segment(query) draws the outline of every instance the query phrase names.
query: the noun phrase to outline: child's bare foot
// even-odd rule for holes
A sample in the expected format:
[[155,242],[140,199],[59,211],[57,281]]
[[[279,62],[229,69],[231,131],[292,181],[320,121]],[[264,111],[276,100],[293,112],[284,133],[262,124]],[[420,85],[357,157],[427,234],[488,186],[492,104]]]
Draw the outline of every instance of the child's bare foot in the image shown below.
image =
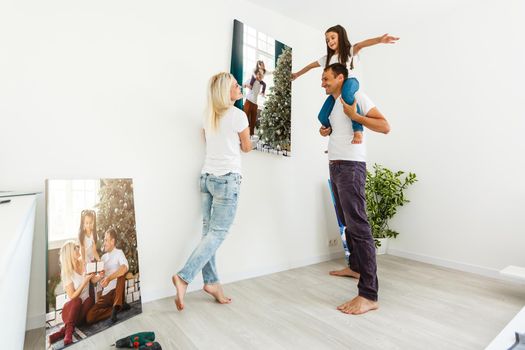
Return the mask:
[[173,275],[172,277],[172,281],[175,287],[176,287],[177,293],[175,299],[175,303],[178,310],[181,311],[184,309],[184,301],[183,301],[187,288],[188,284],[177,275]]
[[352,270],[348,267],[345,268],[340,270],[338,270],[330,271],[329,274],[333,276],[351,277],[354,278],[358,279],[360,278],[360,274]]
[[354,132],[354,134],[353,139],[351,143],[354,144],[360,144],[362,143],[363,133],[359,131],[360,132]]
[[217,302],[223,304],[227,304],[231,303],[232,299],[225,296],[221,285],[219,284],[205,284],[203,288],[203,290],[209,294],[214,297]]
[[375,310],[379,308],[378,302],[373,301],[360,296],[358,296],[353,299],[337,307],[337,309],[344,313],[349,314],[358,315],[363,314],[369,311]]

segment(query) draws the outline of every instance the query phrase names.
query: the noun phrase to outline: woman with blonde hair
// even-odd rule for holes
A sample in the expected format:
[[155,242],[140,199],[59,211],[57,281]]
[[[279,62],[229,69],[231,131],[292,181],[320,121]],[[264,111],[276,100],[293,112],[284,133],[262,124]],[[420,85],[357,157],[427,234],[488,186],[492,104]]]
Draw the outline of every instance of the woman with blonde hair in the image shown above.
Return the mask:
[[234,106],[234,102],[242,98],[240,86],[231,74],[223,72],[215,75],[209,80],[207,112],[204,121],[204,134],[206,145],[206,155],[200,178],[200,188],[202,200],[203,216],[202,238],[182,269],[176,274],[171,277],[177,291],[175,301],[178,311],[184,310],[184,297],[188,285],[201,270],[204,282],[204,291],[214,297],[216,301],[222,304],[230,303],[231,299],[224,296],[223,290],[219,280],[215,262],[215,253],[225,238],[233,221],[236,212],[241,179],[241,151],[248,152],[252,150],[250,139],[248,120],[245,113]]
[[64,338],[64,345],[72,344],[72,336],[75,326],[84,323],[86,315],[89,310],[94,304],[94,300],[89,294],[89,283],[94,274],[85,274],[85,266],[83,263],[80,252],[80,246],[73,241],[68,241],[61,246],[59,259],[61,268],[61,279],[69,301],[65,303],[62,310],[62,318],[65,325],[58,332],[54,333],[49,336],[49,343],[53,343]]

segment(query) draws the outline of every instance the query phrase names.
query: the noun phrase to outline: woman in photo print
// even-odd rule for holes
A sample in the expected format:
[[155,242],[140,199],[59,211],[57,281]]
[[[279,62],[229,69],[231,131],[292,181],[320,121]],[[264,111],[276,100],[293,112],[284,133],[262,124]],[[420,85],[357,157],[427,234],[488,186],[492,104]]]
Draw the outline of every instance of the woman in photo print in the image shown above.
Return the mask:
[[54,333],[49,336],[49,343],[52,344],[63,338],[64,340],[64,345],[69,345],[73,341],[72,336],[76,325],[84,324],[88,312],[94,304],[94,300],[89,294],[89,284],[93,274],[85,275],[85,265],[81,259],[80,246],[73,241],[68,241],[61,247],[59,259],[61,270],[61,279],[69,301],[65,303],[62,310],[62,317],[64,325],[59,331]]

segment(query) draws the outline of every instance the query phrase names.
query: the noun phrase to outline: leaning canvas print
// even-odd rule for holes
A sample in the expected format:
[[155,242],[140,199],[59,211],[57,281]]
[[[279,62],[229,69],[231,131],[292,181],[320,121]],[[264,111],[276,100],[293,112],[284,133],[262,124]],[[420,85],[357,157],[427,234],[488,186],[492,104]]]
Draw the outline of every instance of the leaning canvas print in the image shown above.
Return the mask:
[[46,326],[46,349],[61,349],[70,344],[78,342],[142,312],[139,266],[137,247],[133,187],[132,179],[96,179],[92,180],[50,180],[46,181],[47,257]]
[[236,103],[237,107],[244,110],[248,118],[251,140],[254,148],[260,151],[287,156],[291,156],[291,88],[292,48],[260,31],[235,19],[233,31],[232,56],[230,71],[243,88],[244,99]]

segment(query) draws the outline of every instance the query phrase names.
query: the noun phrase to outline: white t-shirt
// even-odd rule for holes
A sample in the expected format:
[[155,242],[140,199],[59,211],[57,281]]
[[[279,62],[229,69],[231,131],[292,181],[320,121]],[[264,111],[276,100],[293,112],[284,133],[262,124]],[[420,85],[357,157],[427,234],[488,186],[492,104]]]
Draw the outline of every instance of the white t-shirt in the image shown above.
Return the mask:
[[[128,262],[122,250],[115,248],[110,252],[105,253],[100,259],[104,262],[104,275],[108,276],[112,274],[118,270],[121,265],[125,265],[129,268]],[[102,295],[106,295],[108,293],[112,290],[116,288],[117,279],[113,279],[104,289],[103,287]]]
[[[346,66],[348,70],[348,77],[350,78],[352,77],[357,78],[357,77],[354,70],[350,69],[350,65],[353,56],[353,59],[354,57],[353,64],[355,69],[356,65],[359,55],[354,55],[353,50],[354,50],[354,46],[352,46],[352,47],[348,61],[346,62]],[[321,68],[324,69],[326,64],[327,56],[327,55],[324,56],[320,58],[319,58],[317,62],[318,62]],[[329,65],[337,63],[339,63],[339,58],[338,54],[334,54],[331,58],[329,64]]]
[[[247,94],[246,99],[255,104],[257,104],[257,102],[258,96],[262,88],[262,84],[257,80],[255,80],[255,81],[252,86],[252,87]],[[249,85],[250,81],[246,81],[245,85]]]
[[238,134],[249,126],[248,120],[246,114],[241,110],[236,107],[231,106],[220,119],[217,130],[213,130],[210,123],[205,119],[204,126],[206,141],[206,155],[203,167],[201,173],[207,173],[219,176],[229,173],[236,173],[241,174],[241,158],[240,139]]
[[93,247],[94,241],[93,236],[89,237],[86,235],[84,238],[84,243],[83,241],[86,257],[86,262],[91,262],[94,260]]
[[[339,98],[337,98],[331,114],[330,113],[329,120],[331,125],[332,131],[329,138],[328,151],[328,156],[329,160],[337,160],[366,161],[366,148],[365,144],[366,138],[366,134],[363,129],[363,138],[361,144],[351,144],[353,137],[352,120],[344,113],[343,106]],[[375,106],[371,100],[363,93],[359,91],[354,95],[360,108],[362,115],[366,115]]]
[[[70,280],[64,280],[63,283],[64,287],[72,283],[75,290],[75,291],[79,288],[82,283],[85,277],[79,274],[75,271],[72,276]],[[81,292],[79,296],[83,303],[89,296],[89,284],[86,284]]]

